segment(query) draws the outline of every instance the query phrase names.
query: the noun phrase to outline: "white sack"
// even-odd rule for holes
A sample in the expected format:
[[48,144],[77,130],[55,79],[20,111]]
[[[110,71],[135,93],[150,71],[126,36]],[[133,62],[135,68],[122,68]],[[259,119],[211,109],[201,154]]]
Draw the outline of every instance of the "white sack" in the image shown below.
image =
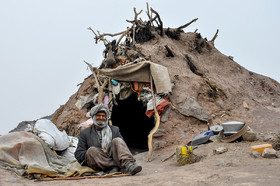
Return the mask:
[[68,136],[65,131],[62,132],[58,130],[56,126],[49,120],[45,119],[39,119],[35,124],[34,129],[34,133],[36,134],[46,142],[49,146],[52,149],[60,151],[64,150],[70,146],[70,140],[68,137]]

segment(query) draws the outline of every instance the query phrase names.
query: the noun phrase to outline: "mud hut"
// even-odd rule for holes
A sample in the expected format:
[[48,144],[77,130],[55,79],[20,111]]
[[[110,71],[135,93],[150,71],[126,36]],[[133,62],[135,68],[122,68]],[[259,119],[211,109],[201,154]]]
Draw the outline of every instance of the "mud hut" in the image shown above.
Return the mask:
[[[204,38],[198,30],[185,32],[190,24],[194,24],[198,19],[194,19],[188,23],[177,28],[165,28],[158,12],[147,6],[147,15],[148,19],[144,21],[139,17],[143,10],[137,12],[134,7],[135,16],[133,20],[126,20],[132,25],[120,33],[112,34],[101,34],[90,28],[95,37],[95,42],[104,42],[104,59],[99,67],[92,67],[89,62],[86,62],[93,74],[86,78],[76,93],[70,97],[68,101],[53,114],[52,121],[61,130],[65,130],[69,135],[78,136],[80,130],[77,126],[87,120],[86,114],[93,105],[105,101],[105,96],[110,107],[112,124],[118,126],[126,142],[131,149],[148,150],[148,136],[154,127],[152,145],[153,151],[175,144],[179,145],[186,144],[197,134],[208,129],[209,126],[232,120],[244,121],[257,132],[265,132],[280,125],[277,119],[280,106],[280,84],[272,79],[249,71],[235,62],[232,56],[226,56],[216,49],[214,43],[218,35],[218,30],[211,40]],[[130,72],[118,70],[132,65],[139,66],[147,62],[167,68],[169,80],[164,79],[164,74],[158,73],[158,79],[170,82],[171,91],[159,92],[156,86],[154,90],[157,96],[168,101],[168,106],[164,107],[164,111],[161,115],[159,126],[155,126],[157,119],[153,116],[149,118],[146,114],[147,110],[147,103],[140,99],[143,88],[153,86],[150,78],[146,79],[121,79],[117,76],[123,71],[122,77],[133,75],[135,71]],[[120,99],[120,94],[112,94],[113,90],[112,79],[123,85],[127,95]],[[264,115],[270,115],[272,119],[268,122],[262,119]],[[141,84],[142,88],[136,88],[134,82]]]

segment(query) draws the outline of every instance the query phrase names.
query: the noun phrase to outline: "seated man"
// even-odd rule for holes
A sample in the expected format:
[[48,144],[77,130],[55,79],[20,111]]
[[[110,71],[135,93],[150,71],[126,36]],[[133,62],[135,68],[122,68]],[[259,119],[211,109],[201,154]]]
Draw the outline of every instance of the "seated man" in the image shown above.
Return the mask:
[[90,167],[94,170],[101,171],[107,171],[111,172],[118,171],[121,169],[123,173],[133,175],[141,171],[142,167],[136,164],[134,158],[129,150],[120,133],[118,127],[108,125],[109,115],[109,110],[107,105],[101,104],[92,108],[90,112],[93,120],[93,125],[81,131],[77,148],[75,153],[75,157],[81,165],[85,165]]

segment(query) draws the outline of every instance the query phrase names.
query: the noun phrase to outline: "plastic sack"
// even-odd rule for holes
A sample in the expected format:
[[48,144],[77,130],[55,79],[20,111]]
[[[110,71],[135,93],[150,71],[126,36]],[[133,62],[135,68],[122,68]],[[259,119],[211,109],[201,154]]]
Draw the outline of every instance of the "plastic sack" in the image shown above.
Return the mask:
[[66,149],[71,145],[70,140],[68,137],[68,136],[65,131],[62,132],[58,130],[56,126],[49,120],[45,119],[39,119],[35,124],[33,132],[36,134],[47,143],[50,148],[56,150],[61,151]]
[[63,151],[61,155],[64,157],[66,157],[68,159],[73,161],[76,160],[74,153],[75,153],[78,143],[78,138],[71,136],[69,136],[71,144],[70,147],[67,148],[67,149]]

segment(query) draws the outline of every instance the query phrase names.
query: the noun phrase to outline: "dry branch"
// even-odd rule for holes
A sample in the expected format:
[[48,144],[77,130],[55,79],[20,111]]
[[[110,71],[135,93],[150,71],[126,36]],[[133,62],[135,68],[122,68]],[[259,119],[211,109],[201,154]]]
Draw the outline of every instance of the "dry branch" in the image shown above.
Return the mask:
[[181,30],[187,27],[194,22],[195,22],[199,19],[197,18],[194,19],[188,23],[177,28],[177,30]]
[[128,22],[133,24],[132,27],[133,36],[133,40],[132,42],[134,47],[135,43],[135,36],[136,32],[135,31],[135,27],[138,26],[144,28],[145,26],[146,25],[141,25],[137,19],[138,15],[140,15],[142,13],[142,9],[138,14],[135,7],[134,10],[134,15],[135,13],[134,19],[133,21],[129,20],[125,20]]
[[95,72],[97,70],[93,67],[92,66],[92,65],[87,62],[84,59],[84,61],[88,66],[92,72],[92,73],[94,76],[96,83],[98,87],[97,86],[98,92],[98,104],[101,104],[103,101],[104,95],[104,93],[105,95],[104,90],[108,83],[108,79],[106,78],[103,83],[102,85],[100,81],[100,83],[98,82],[98,78]]
[[160,35],[163,36],[163,24],[159,15],[158,12],[157,12],[151,8],[151,12],[156,14],[156,17],[152,20],[155,20],[157,17],[160,24],[158,25],[161,32]]
[[147,1],[146,5],[147,3],[147,11],[146,12],[148,16],[150,25],[152,25],[152,11],[150,16],[149,5]]
[[109,43],[108,42],[105,38],[104,40],[104,36],[101,36],[99,33],[99,31],[97,31],[99,35],[98,36],[90,26],[88,29],[89,30],[90,30],[94,33],[95,37],[96,45],[98,41],[99,40],[103,41],[103,42],[105,46]]
[[213,41],[213,44],[218,35],[219,30],[218,28],[214,36],[211,40],[212,43]]
[[96,84],[98,87],[99,89],[100,85],[98,81],[98,79],[96,75],[94,67],[92,67],[92,65],[84,60],[85,63],[87,64],[91,71],[94,76],[96,83]]
[[118,41],[116,46],[118,46],[118,45],[123,37],[124,37],[129,30],[130,29],[128,29],[124,31],[113,34],[107,33],[100,34],[99,30],[98,32],[97,30],[98,34],[97,35],[95,31],[94,33],[94,30],[90,27],[87,29],[91,30],[94,34],[95,36],[96,44],[98,41],[99,40],[103,41],[105,46],[109,43],[104,37],[107,36],[115,37],[116,36],[121,35],[121,36]]
[[130,29],[128,27],[127,31],[124,31],[120,37],[117,42],[116,47],[120,45],[119,44],[124,36],[126,36]]

